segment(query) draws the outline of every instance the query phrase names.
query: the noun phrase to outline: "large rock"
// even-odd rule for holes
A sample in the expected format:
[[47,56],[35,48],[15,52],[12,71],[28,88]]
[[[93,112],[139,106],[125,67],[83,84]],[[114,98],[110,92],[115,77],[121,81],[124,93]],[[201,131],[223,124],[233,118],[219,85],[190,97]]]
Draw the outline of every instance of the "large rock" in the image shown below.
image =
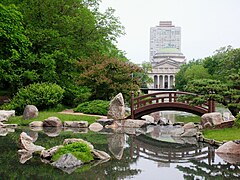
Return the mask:
[[229,141],[225,143],[219,147],[216,151],[217,155],[218,153],[222,154],[220,153],[225,154],[229,154],[240,155],[240,144],[238,143],[236,143],[232,141]]
[[143,127],[141,126],[146,126],[148,124],[145,120],[141,120],[127,119],[128,120],[123,120],[121,124],[121,126],[125,127],[138,128]]
[[104,128],[106,125],[112,125],[114,123],[113,119],[98,119],[96,122],[100,123]]
[[117,95],[111,100],[109,109],[107,117],[110,119],[119,120],[125,119],[125,107],[124,100],[122,94],[123,93],[120,93]]
[[38,110],[36,106],[32,105],[27,105],[24,110],[23,115],[23,119],[30,119],[38,117]]
[[69,174],[73,172],[77,166],[78,168],[82,163],[82,161],[78,160],[76,157],[69,153],[67,154],[65,154],[60,157],[57,161],[52,163],[52,165],[64,171],[69,173]]
[[214,112],[212,113],[207,113],[201,116],[201,123],[203,126],[204,128],[206,123],[207,124],[209,123],[213,126],[220,124],[223,122],[222,114],[218,112]]
[[40,153],[41,158],[48,159],[50,160],[52,157],[60,147],[64,147],[61,145],[59,146],[55,146],[47,150],[45,150],[41,151],[41,155]]
[[50,117],[46,119],[43,121],[43,127],[61,127],[62,125],[62,124],[61,120],[57,117]]
[[24,132],[23,131],[20,135],[19,142],[20,148],[24,149],[31,152],[41,151],[45,149],[44,147],[33,144],[33,138],[32,138],[29,136]]
[[8,120],[11,116],[15,116],[15,110],[0,110],[0,122],[7,121],[8,121]]
[[187,128],[189,129],[185,129],[184,133],[180,135],[183,137],[195,137],[198,131],[196,128]]
[[24,149],[20,149],[19,151],[18,149],[18,152],[20,156],[19,162],[22,164],[23,164],[27,161],[31,159],[33,156],[32,157],[32,152],[28,151]]
[[43,122],[41,121],[34,121],[30,123],[29,126],[32,127],[42,127],[43,126]]
[[195,128],[195,124],[193,122],[189,122],[189,123],[184,124],[183,128],[186,130],[186,129],[190,129]]
[[145,119],[148,123],[152,123],[153,124],[155,122],[153,117],[149,115],[145,115],[141,117],[141,119]]
[[65,121],[64,123],[64,127],[79,128],[87,128],[88,126],[88,122],[86,121]]
[[90,130],[96,132],[100,131],[104,128],[103,127],[100,123],[92,123],[89,127]]
[[103,151],[98,150],[94,149],[93,151],[92,149],[93,156],[94,154],[94,159],[104,160],[112,158],[110,156],[110,155]]

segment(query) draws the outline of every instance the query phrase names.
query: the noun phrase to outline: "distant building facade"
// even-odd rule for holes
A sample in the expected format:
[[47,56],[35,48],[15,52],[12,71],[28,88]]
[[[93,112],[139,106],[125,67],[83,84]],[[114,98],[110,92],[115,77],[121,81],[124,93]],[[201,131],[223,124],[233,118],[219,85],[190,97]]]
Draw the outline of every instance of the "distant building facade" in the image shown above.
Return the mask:
[[180,70],[180,66],[186,62],[185,56],[181,52],[181,28],[173,26],[171,21],[160,21],[159,26],[153,27],[150,30],[150,60],[152,67],[152,71],[147,74],[153,79],[153,83],[149,85],[149,88],[160,89],[171,89],[175,87],[175,77],[176,73]]

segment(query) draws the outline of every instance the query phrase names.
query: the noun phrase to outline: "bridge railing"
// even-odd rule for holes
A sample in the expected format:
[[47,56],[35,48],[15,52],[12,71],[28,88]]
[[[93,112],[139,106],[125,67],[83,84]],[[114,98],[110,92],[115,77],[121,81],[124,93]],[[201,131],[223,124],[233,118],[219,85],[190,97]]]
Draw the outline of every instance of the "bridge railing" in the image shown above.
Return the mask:
[[[198,95],[196,94],[187,92],[177,91],[166,91],[162,92],[158,92],[150,94],[148,94],[140,96],[140,94],[139,92],[137,97],[134,97],[134,92],[132,92],[131,97],[131,114],[133,114],[136,109],[149,105],[153,104],[166,103],[181,103],[188,104],[188,106],[191,102],[189,99],[183,100],[180,101],[179,99],[184,96],[192,96],[196,97]],[[208,102],[201,104],[195,106],[201,107],[205,109],[209,112],[214,112],[215,110],[215,106],[214,101],[210,100]]]

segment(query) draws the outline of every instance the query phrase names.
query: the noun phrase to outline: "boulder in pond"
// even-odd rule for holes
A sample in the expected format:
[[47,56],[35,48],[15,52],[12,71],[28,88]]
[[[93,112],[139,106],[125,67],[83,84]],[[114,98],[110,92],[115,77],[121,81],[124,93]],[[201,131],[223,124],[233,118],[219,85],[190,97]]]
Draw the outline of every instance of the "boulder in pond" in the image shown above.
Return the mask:
[[62,125],[62,124],[61,120],[57,117],[49,117],[43,121],[43,127],[61,127]]
[[106,160],[111,158],[110,155],[103,151],[98,150],[94,149],[92,151],[93,156],[94,154],[94,159],[102,160]]
[[7,121],[8,121],[8,120],[11,116],[15,116],[15,110],[0,110],[0,122]]
[[44,147],[33,144],[33,138],[32,138],[29,136],[24,132],[23,132],[20,134],[19,143],[20,148],[24,149],[31,152],[41,151],[45,149]]
[[145,115],[140,118],[143,119],[147,121],[148,123],[153,124],[155,123],[153,122],[155,122],[153,117],[149,115]]
[[229,141],[225,143],[219,147],[216,151],[217,154],[229,154],[240,155],[240,143],[232,141]]
[[41,157],[41,158],[45,159],[49,159],[49,161],[52,157],[60,147],[64,147],[61,145],[59,146],[55,146],[47,150],[42,150],[40,155]]
[[100,123],[95,123],[97,122],[93,123],[89,126],[89,128],[90,130],[96,132],[100,131],[104,128],[103,127]]
[[120,93],[114,97],[110,102],[109,110],[107,116],[109,119],[120,120],[125,119],[125,105],[124,100],[122,94],[123,93]]
[[27,105],[24,110],[23,115],[23,119],[30,119],[38,117],[38,110],[36,106],[32,105]]
[[99,119],[95,122],[99,123],[104,127],[107,125],[112,125],[114,123],[113,119],[109,119],[103,118],[105,119],[101,118],[103,119]]
[[124,120],[121,122],[121,126],[126,127],[134,128],[138,128],[148,125],[149,123],[144,120],[140,120],[130,119],[126,119],[128,120]]
[[69,173],[69,174],[73,172],[76,168],[77,167],[79,167],[82,163],[83,165],[82,161],[79,160],[74,156],[70,153],[66,154],[65,154],[61,156],[58,160],[52,163],[52,165],[64,171]]
[[86,121],[65,121],[64,123],[64,127],[79,128],[87,128],[88,126],[88,122]]
[[30,125],[28,126],[33,127],[42,127],[43,126],[43,122],[41,121],[34,121],[28,124]]
[[187,128],[189,129],[185,129],[183,134],[180,135],[183,137],[195,137],[197,134],[198,130],[195,128]]

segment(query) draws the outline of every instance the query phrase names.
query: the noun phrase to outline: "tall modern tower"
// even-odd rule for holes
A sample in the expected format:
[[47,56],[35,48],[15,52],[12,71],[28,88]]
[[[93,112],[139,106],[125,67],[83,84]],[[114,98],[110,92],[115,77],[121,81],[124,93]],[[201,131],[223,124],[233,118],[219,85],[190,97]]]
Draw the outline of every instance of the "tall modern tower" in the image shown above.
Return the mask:
[[166,89],[175,89],[175,77],[176,73],[180,70],[180,66],[186,62],[185,56],[181,52],[181,28],[173,26],[171,21],[160,21],[159,26],[154,27],[150,28],[150,60],[152,67],[152,71],[148,72],[148,76],[153,79],[153,83],[148,86],[151,89],[155,89],[159,90]]
[[153,59],[153,56],[160,51],[165,48],[175,48],[181,51],[181,27],[177,27],[172,24],[172,21],[160,21],[159,25],[155,27],[151,27],[150,30],[150,61],[154,60]]

